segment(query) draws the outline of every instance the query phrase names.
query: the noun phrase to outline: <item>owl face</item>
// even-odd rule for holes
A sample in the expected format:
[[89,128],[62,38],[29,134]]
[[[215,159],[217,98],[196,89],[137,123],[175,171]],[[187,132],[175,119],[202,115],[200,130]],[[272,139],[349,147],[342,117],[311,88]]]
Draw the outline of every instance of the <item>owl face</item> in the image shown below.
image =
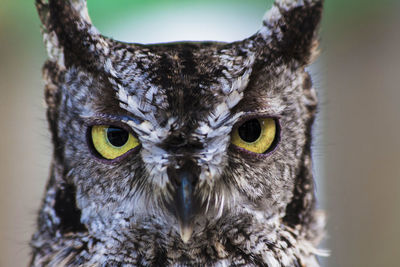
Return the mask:
[[[83,71],[76,66],[65,72],[65,81],[61,84],[58,132],[61,139],[66,140],[64,150],[70,182],[77,186],[77,203],[82,211],[82,222],[90,224],[119,213],[122,218],[148,219],[156,218],[180,229],[184,225],[190,229],[198,216],[217,219],[225,213],[238,213],[248,210],[271,215],[282,212],[290,199],[294,181],[305,142],[295,137],[305,134],[308,118],[303,86],[309,77],[303,69],[293,71],[284,66],[274,66],[266,75],[264,69],[255,68],[255,56],[250,53],[241,57],[235,54],[236,64],[232,66],[224,62],[227,55],[223,50],[232,49],[226,44],[200,45],[171,45],[168,49],[156,47],[144,47],[136,55],[116,50],[113,68],[119,77],[105,79],[102,73]],[[261,151],[252,152],[252,147],[262,135],[261,126],[269,123],[263,131],[272,131],[268,141],[261,140]],[[113,155],[112,148],[129,146]],[[95,143],[104,142],[104,150]],[[112,137],[112,129],[119,131]],[[128,142],[130,135],[134,142]],[[234,135],[239,141],[233,142]]]
[[[60,224],[66,229],[82,227],[99,240],[116,238],[122,242],[133,239],[138,230],[154,235],[169,236],[176,242],[193,243],[207,235],[207,229],[227,220],[232,224],[244,217],[262,219],[275,218],[295,224],[306,217],[312,205],[312,177],[306,175],[309,165],[310,130],[316,104],[316,99],[310,77],[304,68],[311,62],[316,46],[315,33],[320,17],[321,1],[278,1],[265,17],[263,26],[258,33],[243,41],[232,43],[175,43],[159,45],[126,44],[103,37],[90,23],[86,11],[86,1],[62,1],[54,0],[47,3],[36,1],[45,29],[44,33],[50,57],[44,68],[49,121],[55,145],[56,185],[54,197],[60,208],[54,208]],[[66,211],[65,206],[69,203],[77,207]]]

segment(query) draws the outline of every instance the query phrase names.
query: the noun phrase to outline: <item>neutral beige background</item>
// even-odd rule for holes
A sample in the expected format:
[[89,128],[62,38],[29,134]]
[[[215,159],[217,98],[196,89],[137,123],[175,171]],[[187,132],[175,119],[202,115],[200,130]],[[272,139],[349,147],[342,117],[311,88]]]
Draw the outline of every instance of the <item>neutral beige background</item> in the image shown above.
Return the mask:
[[321,72],[323,80],[324,102],[321,106],[323,110],[323,146],[317,149],[318,153],[322,153],[324,160],[325,205],[328,215],[328,244],[332,252],[329,266],[367,266],[376,267],[385,266],[390,267],[400,266],[398,258],[400,251],[400,79],[400,9],[398,5],[385,7],[364,17],[343,23],[338,16],[336,25],[324,29],[324,48]]
[[[354,18],[341,16],[341,12],[327,14],[324,18],[321,58],[312,69],[321,100],[319,122],[315,130],[314,156],[317,161],[316,169],[318,192],[321,207],[326,209],[328,217],[328,237],[323,245],[331,250],[331,257],[323,261],[323,266],[353,267],[358,266],[399,266],[398,261],[400,230],[400,29],[400,5],[396,4]],[[28,19],[35,16],[33,6],[31,13],[16,26],[11,27],[2,17],[7,11],[0,9],[0,179],[0,267],[11,266],[25,266],[28,261],[28,241],[34,229],[36,215],[47,177],[51,149],[42,98],[41,65],[46,57],[38,30],[38,21]],[[29,39],[26,32],[31,32]]]

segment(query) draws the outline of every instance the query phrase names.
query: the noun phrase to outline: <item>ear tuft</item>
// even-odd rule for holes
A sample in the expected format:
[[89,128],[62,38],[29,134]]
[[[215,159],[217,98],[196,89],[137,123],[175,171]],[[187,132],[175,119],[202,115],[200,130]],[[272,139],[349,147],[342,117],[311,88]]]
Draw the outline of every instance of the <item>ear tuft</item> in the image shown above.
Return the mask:
[[323,2],[322,0],[276,0],[272,8],[265,14],[262,27],[256,36],[261,39],[264,44],[273,49],[275,53],[288,60],[294,59],[305,65],[310,63],[318,52],[318,46],[317,33],[321,18]]
[[43,34],[47,47],[50,60],[61,66],[79,65],[88,68],[102,68],[104,65],[104,59],[109,51],[109,44],[106,38],[103,37],[91,23],[88,13],[86,0],[36,0],[36,5],[43,28]]

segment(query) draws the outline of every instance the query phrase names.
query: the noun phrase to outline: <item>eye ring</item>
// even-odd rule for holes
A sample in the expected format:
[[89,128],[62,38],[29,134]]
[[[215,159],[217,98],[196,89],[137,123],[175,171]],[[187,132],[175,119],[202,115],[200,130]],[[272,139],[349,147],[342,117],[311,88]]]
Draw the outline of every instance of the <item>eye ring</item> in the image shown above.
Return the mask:
[[105,163],[113,163],[121,160],[141,147],[141,145],[137,137],[129,130],[125,127],[121,125],[110,124],[106,123],[99,123],[99,124],[88,125],[86,136],[89,149],[94,156],[99,160]]
[[[247,154],[251,156],[262,157],[268,156],[274,152],[278,146],[280,142],[281,134],[281,127],[278,118],[274,117],[269,117],[251,116],[240,120],[234,128],[231,134],[231,144],[234,149],[242,153]],[[247,137],[242,135],[247,132]],[[259,126],[254,122],[258,122]],[[242,130],[242,134],[238,133]]]

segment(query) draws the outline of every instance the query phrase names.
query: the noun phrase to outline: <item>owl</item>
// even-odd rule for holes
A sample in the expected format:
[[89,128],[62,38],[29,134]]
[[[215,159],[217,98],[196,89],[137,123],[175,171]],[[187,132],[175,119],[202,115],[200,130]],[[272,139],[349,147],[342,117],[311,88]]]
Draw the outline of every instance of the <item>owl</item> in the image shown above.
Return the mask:
[[323,5],[322,0],[277,0],[264,17],[260,30],[246,39],[232,43],[214,42],[182,42],[146,45],[120,42],[104,36],[91,24],[85,0],[36,0],[36,6],[43,26],[42,30],[49,57],[43,68],[48,121],[54,147],[49,179],[38,218],[37,229],[31,240],[32,254],[30,266],[318,266],[318,244],[323,234],[323,214],[316,210],[311,155],[311,132],[317,101],[311,78],[305,69],[318,54],[318,29]]

